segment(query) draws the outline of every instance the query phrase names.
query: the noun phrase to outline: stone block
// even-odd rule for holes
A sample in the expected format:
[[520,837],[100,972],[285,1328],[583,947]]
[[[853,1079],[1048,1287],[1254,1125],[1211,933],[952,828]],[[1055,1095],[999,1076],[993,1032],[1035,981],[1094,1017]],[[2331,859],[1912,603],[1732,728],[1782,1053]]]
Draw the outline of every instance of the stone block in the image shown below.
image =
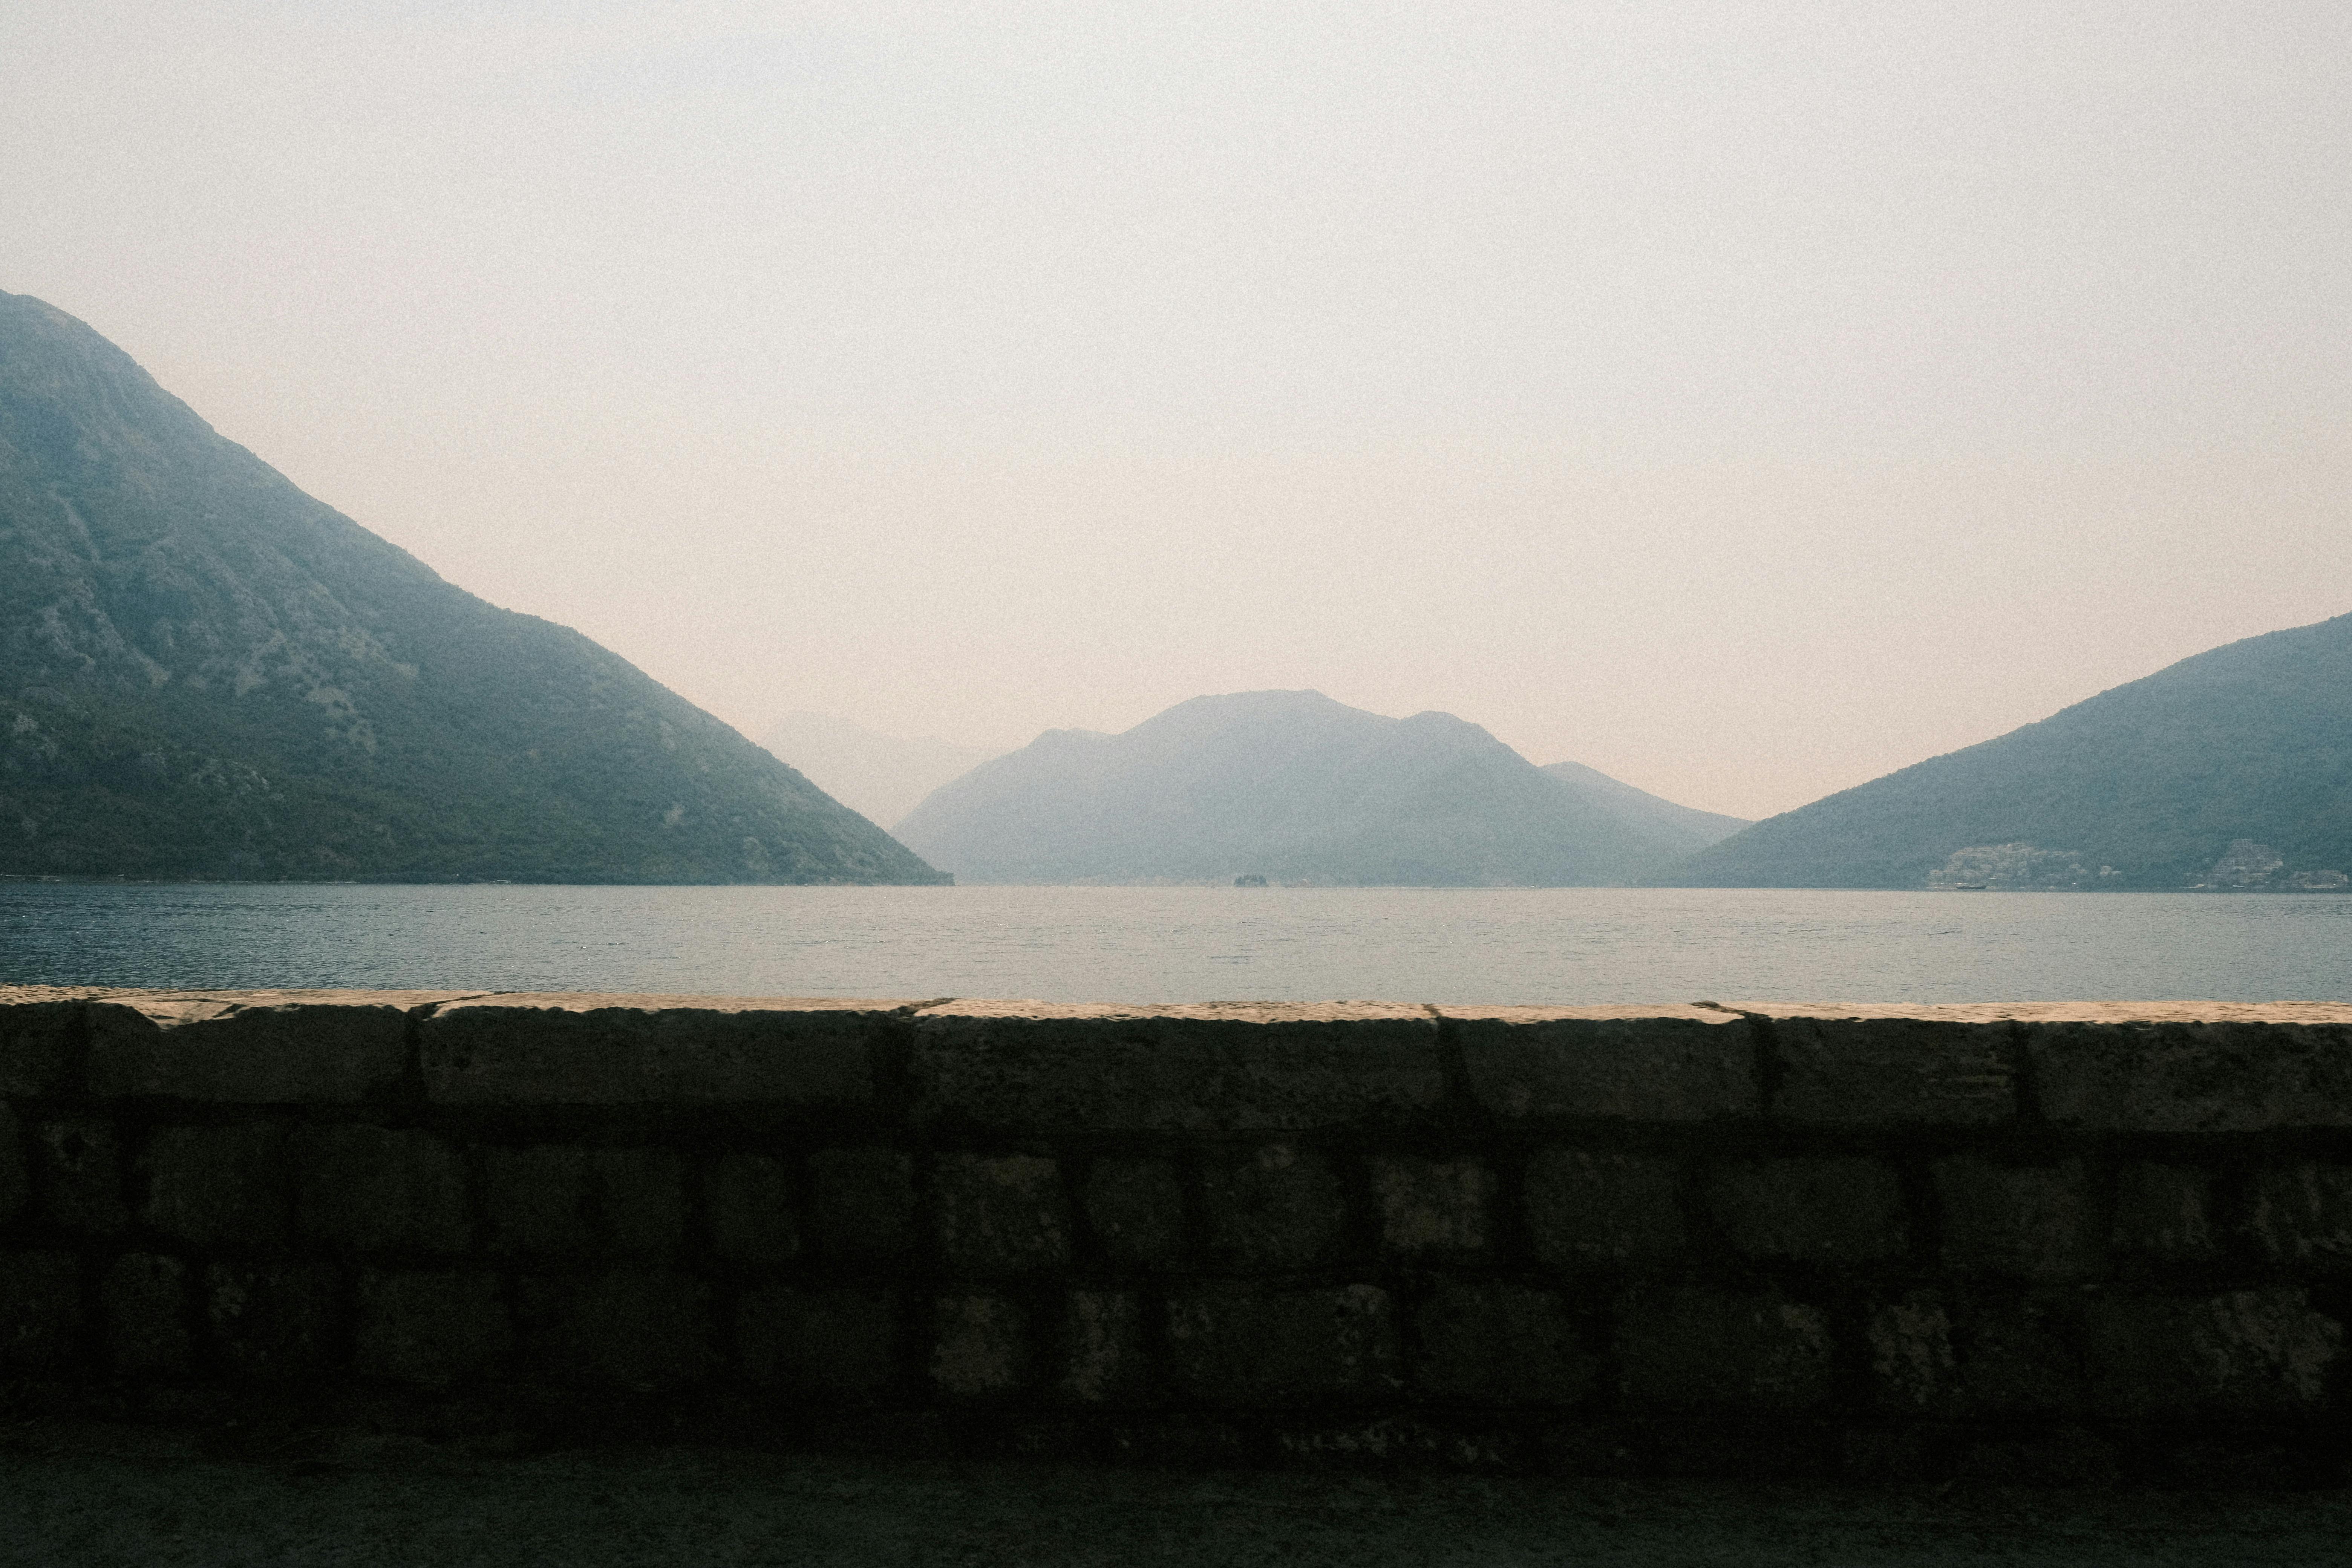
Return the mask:
[[2252,1229],[2268,1257],[2304,1269],[2339,1270],[2352,1266],[2352,1167],[2306,1161],[2267,1165],[2255,1177],[2252,1194]]
[[2132,1161],[2119,1168],[2110,1243],[2119,1252],[2173,1261],[2207,1261],[2217,1254],[2217,1243],[2213,1215],[2213,1183],[2210,1173],[2195,1168]]
[[1115,1265],[1152,1268],[1172,1268],[1182,1258],[1184,1245],[1182,1189],[1173,1165],[1161,1160],[1108,1157],[1097,1160],[1088,1172],[1083,1194],[1087,1219],[1105,1258]]
[[1314,1266],[1340,1255],[1346,1242],[1346,1200],[1339,1180],[1322,1153],[1287,1142],[1247,1146],[1215,1146],[1203,1152],[1202,1191],[1208,1247],[1214,1260],[1234,1267],[1259,1269],[1292,1269]]
[[1011,1003],[959,1004],[924,1009],[917,1015],[913,1065],[919,1116],[1023,1131],[1298,1131],[1428,1112],[1442,1102],[1445,1089],[1435,1021],[1423,1008],[1388,1004],[1214,1004],[1192,1006],[1131,1007]]
[[1437,1285],[1414,1310],[1414,1321],[1421,1350],[1414,1380],[1424,1392],[1443,1399],[1488,1405],[1572,1405],[1591,1393],[1596,1373],[1596,1361],[1559,1292],[1499,1282],[1452,1282]]
[[1936,1163],[1933,1176],[1942,1209],[1943,1253],[1948,1263],[1959,1270],[2042,1279],[2077,1279],[2097,1275],[2104,1268],[2104,1250],[2088,1171],[2079,1159],[2053,1166],[2010,1166],[1961,1156]]
[[730,1262],[753,1268],[783,1263],[795,1257],[800,1249],[800,1232],[792,1170],[783,1161],[761,1154],[728,1153],[712,1159],[706,1176],[708,1215],[713,1251]]
[[1871,1305],[1864,1326],[1870,1362],[1871,1403],[1879,1409],[1907,1414],[1941,1413],[1958,1404],[1958,1376],[1950,1315],[1941,1293],[1921,1289]]
[[1167,1339],[1172,1381],[1185,1396],[1226,1407],[1287,1407],[1381,1398],[1400,1387],[1397,1325],[1390,1296],[1377,1286],[1360,1284],[1337,1288],[1272,1289],[1234,1285],[1202,1288],[1177,1295],[1167,1303]]
[[2077,1347],[2082,1296],[2078,1293],[2032,1293],[2020,1297],[1989,1297],[1969,1300],[1961,1316],[1961,1405],[1968,1414],[1981,1415],[2049,1415],[2077,1412],[2084,1404],[2083,1358]]
[[1874,1262],[1900,1257],[1906,1248],[1907,1226],[1901,1184],[1894,1169],[1881,1161],[1857,1158],[1787,1158],[1725,1163],[1709,1168],[1703,1184],[1708,1211],[1734,1247],[1747,1257],[1818,1263]]
[[1769,1111],[1777,1118],[1813,1125],[1854,1126],[1978,1125],[2011,1121],[2018,1114],[2013,1026],[2000,1007],[1760,1005],[1741,1007],[1767,1026],[1780,1079]]
[[1034,1156],[946,1153],[938,1157],[933,1169],[933,1215],[940,1256],[952,1272],[968,1275],[1008,1274],[1066,1264],[1070,1252],[1067,1205],[1055,1161]]
[[585,1276],[527,1277],[516,1282],[516,1340],[530,1374],[548,1382],[651,1392],[698,1384],[717,1368],[709,1288],[698,1279],[667,1271],[623,1269]]
[[2200,1003],[2076,1005],[2019,1010],[2021,1034],[2034,1067],[2042,1115],[2056,1126],[2097,1131],[2173,1132],[2261,1131],[2286,1127],[2352,1126],[2352,1007],[2317,1004],[2242,1004]]
[[1832,1385],[1832,1340],[1827,1316],[1819,1309],[1769,1294],[1725,1291],[1697,1287],[1653,1287],[1628,1291],[1619,1303],[1617,1337],[1622,1394],[1631,1408],[1720,1408],[1760,1411],[1798,1411],[1818,1407],[1828,1400]]
[[1492,1171],[1477,1159],[1434,1160],[1414,1157],[1381,1157],[1370,1161],[1370,1184],[1379,1208],[1383,1247],[1395,1256],[1467,1255],[1486,1248],[1491,1235],[1491,1210],[1497,1184]]
[[1099,1405],[1135,1399],[1147,1390],[1149,1372],[1143,1338],[1143,1310],[1139,1300],[1130,1292],[1072,1291],[1066,1303],[1063,1340],[1062,1391],[1069,1397],[1086,1404]]
[[1674,1160],[1654,1156],[1548,1148],[1530,1158],[1526,1173],[1527,1230],[1537,1256],[1546,1263],[1568,1268],[1664,1261],[1682,1254],[1687,1243],[1678,1194],[1679,1167]]
[[835,1106],[870,1102],[875,1093],[874,1054],[889,1037],[906,1002],[519,994],[454,1002],[436,1010],[419,1026],[420,1056],[427,1098],[439,1102],[474,1104],[755,1104]]
[[148,1185],[142,1215],[147,1224],[179,1240],[199,1247],[282,1245],[289,1230],[291,1195],[285,1159],[283,1129],[273,1122],[164,1128],[154,1132],[138,1163]]
[[0,1102],[0,1224],[14,1218],[30,1199],[31,1192],[28,1165],[28,1152],[21,1121],[11,1107]]
[[470,1231],[463,1161],[442,1139],[424,1131],[361,1125],[298,1127],[289,1137],[289,1152],[295,1174],[295,1221],[299,1233],[351,1251],[460,1252],[467,1247]]
[[354,1366],[359,1374],[410,1384],[444,1386],[494,1376],[505,1366],[514,1346],[512,1327],[498,1276],[478,1272],[368,1270],[359,1277],[354,1337]]
[[168,1255],[135,1253],[116,1258],[102,1278],[100,1295],[109,1359],[115,1373],[128,1374],[186,1372],[194,1361],[190,1272],[184,1261]]
[[[0,1000],[0,1095],[47,1096],[69,1088],[73,1031],[86,1004],[76,998],[35,996],[30,998]],[[21,995],[27,988],[8,988]]]
[[810,1157],[812,1237],[821,1255],[835,1261],[903,1265],[914,1258],[917,1237],[912,1161],[904,1151],[884,1147],[851,1146],[819,1151]]
[[126,1195],[121,1146],[112,1125],[103,1121],[75,1120],[50,1122],[40,1126],[37,1142],[44,1218],[58,1227],[95,1235],[110,1235],[126,1228],[131,1217]]
[[1685,1006],[1441,1007],[1461,1046],[1471,1088],[1482,1105],[1511,1119],[1605,1119],[1651,1122],[1687,1122],[1758,1114],[1760,1109],[1755,1042],[1748,1022],[1732,1012]]
[[2277,1288],[2198,1297],[2102,1296],[2086,1306],[2087,1350],[2095,1403],[2101,1411],[2154,1416],[2310,1412],[2325,1405],[2329,1378],[2344,1351],[2343,1324],[2315,1310],[2300,1289]]
[[625,1147],[592,1150],[587,1163],[593,1204],[605,1247],[618,1252],[646,1254],[675,1252],[684,1244],[688,1214],[685,1185],[685,1160],[676,1151],[659,1147]]
[[349,1103],[395,1089],[405,1071],[410,1010],[448,999],[456,993],[247,992],[217,994],[159,993],[108,997],[89,1004],[90,1092],[101,1098],[157,1098],[253,1104]]
[[929,1363],[932,1383],[944,1394],[960,1399],[1010,1395],[1029,1380],[1031,1363],[1025,1314],[1017,1302],[994,1294],[967,1293],[943,1297],[934,1304],[932,1348]]
[[18,1373],[60,1373],[70,1369],[79,1356],[81,1322],[80,1265],[75,1255],[61,1252],[13,1250],[0,1253],[0,1369]]
[[790,1288],[744,1293],[738,1300],[734,1335],[743,1373],[751,1384],[804,1396],[854,1400],[876,1398],[891,1392],[898,1381],[897,1352],[901,1308],[894,1293],[867,1289],[809,1289]]
[[276,1381],[300,1378],[331,1365],[337,1348],[338,1281],[332,1270],[309,1264],[277,1263],[255,1265],[216,1263],[205,1269],[205,1309],[211,1337],[221,1363],[236,1374],[253,1379]]

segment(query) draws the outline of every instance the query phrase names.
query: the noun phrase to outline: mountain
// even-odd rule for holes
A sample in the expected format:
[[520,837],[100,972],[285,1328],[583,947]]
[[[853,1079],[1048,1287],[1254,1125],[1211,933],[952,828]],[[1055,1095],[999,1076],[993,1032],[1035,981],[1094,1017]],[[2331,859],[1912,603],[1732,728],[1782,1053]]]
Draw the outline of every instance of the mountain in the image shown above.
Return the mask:
[[1702,811],[1664,799],[1580,763],[1566,761],[1545,765],[1539,771],[1617,815],[1622,821],[1682,854],[1718,841],[1751,825],[1748,819]]
[[0,296],[0,874],[227,879],[482,879],[644,882],[926,882],[944,879],[911,853],[740,735],[573,630],[488,605],[299,489],[162,389],[129,357],[79,321],[28,296]]
[[1594,790],[1563,785],[1476,725],[1438,711],[1396,720],[1349,708],[1314,691],[1266,691],[1192,699],[1118,735],[1057,730],[941,787],[897,826],[901,839],[966,882],[1228,882],[1239,876],[1323,884],[1587,885],[1623,881],[1687,846],[1641,826]]
[[775,755],[785,757],[832,796],[877,823],[889,825],[903,816],[936,788],[998,753],[992,749],[962,745],[931,737],[909,738],[877,732],[843,717],[797,710],[780,719],[761,738],[761,743]]
[[1765,821],[1681,861],[1656,879],[1676,885],[1840,887],[2338,888],[2352,867],[2352,614],[2213,648],[1995,739],[1913,766]]

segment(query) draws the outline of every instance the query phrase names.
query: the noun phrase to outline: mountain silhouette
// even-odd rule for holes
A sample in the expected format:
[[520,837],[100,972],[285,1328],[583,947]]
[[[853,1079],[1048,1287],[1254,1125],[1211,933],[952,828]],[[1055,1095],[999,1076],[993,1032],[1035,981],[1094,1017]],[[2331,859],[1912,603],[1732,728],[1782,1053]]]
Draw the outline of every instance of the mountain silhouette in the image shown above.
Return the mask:
[[1549,776],[1477,725],[1438,711],[1394,720],[1349,707],[1314,691],[1265,691],[1192,699],[1117,736],[1078,730],[1049,731],[1025,748],[985,763],[934,792],[896,827],[905,843],[968,882],[1228,882],[1237,878],[1341,885],[1591,885],[1622,881],[1689,847],[1690,837],[1651,826],[1601,789]]
[[2334,889],[2352,868],[2352,614],[2212,648],[1990,741],[1924,762],[1755,825],[1674,865],[1655,879],[1675,885],[1815,887],[2229,888]]
[[313,498],[212,427],[89,327],[31,297],[0,294],[0,874],[224,879],[494,879],[584,882],[929,882],[944,879],[888,837],[732,730],[574,630],[487,604]]

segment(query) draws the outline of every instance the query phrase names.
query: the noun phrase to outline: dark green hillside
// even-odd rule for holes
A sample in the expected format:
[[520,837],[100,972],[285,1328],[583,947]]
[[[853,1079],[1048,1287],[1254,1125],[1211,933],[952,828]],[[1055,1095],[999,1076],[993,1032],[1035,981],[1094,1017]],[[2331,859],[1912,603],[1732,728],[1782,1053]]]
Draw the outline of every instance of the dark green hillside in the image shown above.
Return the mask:
[[722,723],[572,630],[487,605],[319,501],[212,428],[85,325],[29,297],[0,294],[0,874],[183,878],[732,882],[918,882],[941,879],[915,856]]
[[1226,882],[1242,876],[1306,883],[1533,886],[1622,882],[1685,849],[1692,839],[1655,832],[1603,790],[1551,777],[1478,726],[1437,711],[1399,720],[1354,710],[1313,691],[1267,691],[1192,699],[1119,735],[1052,731],[1021,751],[985,763],[934,793],[897,826],[908,843],[967,882]]
[[2011,886],[2173,889],[2198,886],[2327,889],[2352,868],[2352,615],[2216,647],[1980,745],[1935,758],[1763,822],[1679,862],[1663,882],[1702,886],[1918,887],[1935,881]]

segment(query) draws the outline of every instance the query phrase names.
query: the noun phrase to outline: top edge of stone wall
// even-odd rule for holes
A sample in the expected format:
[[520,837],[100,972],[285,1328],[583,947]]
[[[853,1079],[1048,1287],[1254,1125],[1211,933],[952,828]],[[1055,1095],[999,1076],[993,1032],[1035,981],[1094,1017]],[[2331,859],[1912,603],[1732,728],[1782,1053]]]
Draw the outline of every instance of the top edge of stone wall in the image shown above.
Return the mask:
[[577,993],[0,987],[0,1092],[275,1104],[351,1103],[409,1096],[450,1105],[896,1105],[923,1122],[1030,1130],[1230,1131],[1287,1130],[1428,1117],[1448,1100],[1447,1050],[1458,1050],[1469,1098],[1500,1120],[1684,1122],[1748,1118],[1831,1127],[1985,1126],[2024,1120],[2089,1131],[2210,1132],[2352,1126],[2352,1004],[2185,1001],[1932,1005],[1716,1002],[1584,1006],[1457,1005],[1346,1001],[1116,1005],[958,998],[858,999]]

